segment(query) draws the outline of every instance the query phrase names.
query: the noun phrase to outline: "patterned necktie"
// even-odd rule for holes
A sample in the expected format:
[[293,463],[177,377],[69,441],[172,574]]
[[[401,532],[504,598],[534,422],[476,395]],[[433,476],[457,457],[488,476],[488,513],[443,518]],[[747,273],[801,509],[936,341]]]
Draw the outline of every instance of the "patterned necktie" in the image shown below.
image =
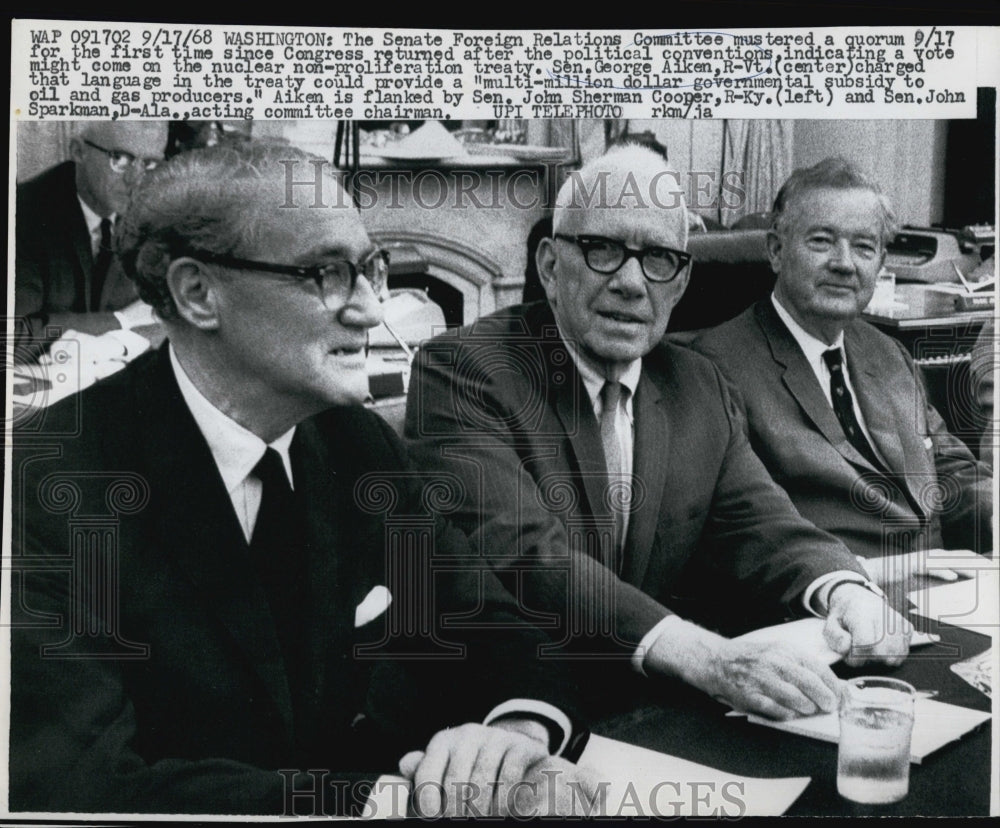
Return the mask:
[[882,463],[878,460],[872,447],[866,438],[854,411],[853,399],[844,376],[843,356],[840,348],[834,348],[824,352],[822,356],[830,372],[831,377],[830,382],[831,399],[834,411],[849,442],[875,467],[879,469],[883,468]]
[[614,571],[619,573],[621,566],[621,555],[624,537],[626,511],[631,496],[626,497],[624,489],[628,484],[625,474],[624,458],[620,438],[617,427],[617,416],[623,393],[622,385],[615,381],[607,381],[603,386],[600,394],[602,409],[600,425],[601,435],[609,478],[609,484],[612,495],[610,499],[615,521],[613,545],[614,557],[602,562]]
[[91,288],[90,307],[92,311],[100,310],[102,292],[112,260],[112,221],[108,218],[102,218],[100,226],[101,237],[99,247],[93,265],[91,273]]

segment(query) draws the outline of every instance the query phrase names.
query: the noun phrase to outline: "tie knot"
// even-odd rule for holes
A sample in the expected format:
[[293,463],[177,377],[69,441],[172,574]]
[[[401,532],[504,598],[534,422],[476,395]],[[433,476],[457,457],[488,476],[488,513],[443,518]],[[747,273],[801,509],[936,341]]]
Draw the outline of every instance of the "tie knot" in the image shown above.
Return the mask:
[[111,219],[107,217],[101,219],[100,227],[101,239],[101,246],[105,248],[110,248],[111,244],[111,238],[113,227],[113,223]]
[[831,372],[840,371],[842,367],[843,361],[842,352],[840,348],[833,348],[824,352],[822,356],[828,368]]
[[282,458],[276,450],[269,446],[254,468],[253,473],[266,489],[278,486],[284,489],[290,489],[288,477]]

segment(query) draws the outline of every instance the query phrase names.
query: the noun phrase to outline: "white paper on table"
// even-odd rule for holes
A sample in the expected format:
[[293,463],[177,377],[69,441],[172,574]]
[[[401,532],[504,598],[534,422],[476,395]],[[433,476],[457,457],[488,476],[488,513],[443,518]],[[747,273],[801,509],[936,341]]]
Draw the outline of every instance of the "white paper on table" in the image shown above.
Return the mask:
[[801,794],[810,781],[810,777],[776,778],[768,779],[740,776],[672,756],[592,734],[578,764],[595,772],[600,783],[608,782],[604,799],[606,815],[615,817],[644,816],[668,818],[682,816],[705,817],[773,816],[783,814]]
[[[843,655],[829,647],[823,634],[825,620],[817,617],[810,617],[758,629],[740,636],[734,640],[752,642],[781,644],[819,659],[829,666],[842,659]],[[937,635],[914,631],[910,644],[911,648],[934,643],[940,640]]]
[[1000,594],[995,570],[984,569],[975,573],[974,578],[915,591],[908,594],[908,598],[915,607],[914,612],[922,616],[996,638],[1000,628]]
[[[915,701],[914,724],[911,742],[910,762],[920,764],[923,758],[960,737],[991,717],[989,713],[918,697]],[[796,734],[834,743],[839,742],[839,716],[836,712],[782,721],[777,721],[750,714],[747,719],[753,723]]]

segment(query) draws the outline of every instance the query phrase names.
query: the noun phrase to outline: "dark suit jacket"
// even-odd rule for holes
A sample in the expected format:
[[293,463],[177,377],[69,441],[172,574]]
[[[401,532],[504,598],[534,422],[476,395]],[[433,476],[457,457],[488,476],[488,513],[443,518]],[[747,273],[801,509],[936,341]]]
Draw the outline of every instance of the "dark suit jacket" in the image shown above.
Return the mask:
[[93,311],[109,312],[123,308],[137,298],[136,289],[115,260],[108,272],[98,307],[91,307],[91,272],[93,265],[92,244],[76,193],[75,163],[67,161],[18,186],[16,200],[15,314],[26,320],[18,332],[17,345],[36,353],[42,349],[46,325],[96,334],[119,327],[117,322]]
[[[469,556],[466,538],[427,510],[447,507],[449,478],[408,472],[401,445],[384,422],[360,407],[338,408],[299,426],[291,448],[296,494],[307,499],[309,592],[301,597],[308,630],[306,704],[295,719],[284,663],[262,585],[248,564],[248,548],[210,451],[179,393],[164,349],[138,359],[129,369],[46,412],[42,429],[17,434],[15,469],[10,798],[12,810],[195,813],[282,813],[284,780],[278,769],[327,770],[325,806],[299,802],[305,812],[344,812],[351,804],[333,782],[358,782],[394,770],[404,750],[422,747],[440,727],[483,718],[494,705],[507,698],[538,698],[571,710],[570,690],[554,667],[536,668],[537,646],[546,636],[521,621],[490,570]],[[355,628],[355,609],[376,586],[387,586],[394,600],[382,617]],[[314,788],[318,772],[295,779],[298,791]],[[466,611],[466,624],[452,617],[445,629],[443,615]]]
[[776,481],[785,488],[803,516],[840,538],[858,555],[872,558],[886,552],[938,547],[990,549],[990,474],[986,467],[977,463],[963,443],[949,434],[940,416],[928,403],[915,367],[902,345],[861,320],[846,326],[844,337],[847,364],[859,407],[885,469],[877,471],[847,440],[810,366],[768,297],[736,318],[703,335],[693,346],[714,360],[732,382],[747,417],[751,443]]
[[[546,302],[503,309],[460,331],[446,333],[423,346],[412,369],[405,434],[420,447],[423,463],[434,463],[460,475],[469,494],[454,515],[499,569],[520,573],[518,588],[528,607],[582,625],[581,612],[614,629],[563,629],[571,639],[584,639],[586,646],[630,650],[670,609],[690,615],[698,607],[679,601],[697,594],[713,576],[741,584],[739,606],[727,608],[744,613],[748,624],[805,612],[799,601],[807,585],[821,574],[839,569],[858,570],[857,563],[841,544],[801,519],[750,449],[738,413],[718,371],[705,358],[667,344],[646,355],[634,402],[634,484],[639,500],[631,513],[620,579],[599,563],[602,539],[610,537],[605,491],[607,479],[599,428],[581,379],[563,345]],[[713,585],[703,591],[718,601],[722,595]],[[700,605],[718,617],[719,607]]]

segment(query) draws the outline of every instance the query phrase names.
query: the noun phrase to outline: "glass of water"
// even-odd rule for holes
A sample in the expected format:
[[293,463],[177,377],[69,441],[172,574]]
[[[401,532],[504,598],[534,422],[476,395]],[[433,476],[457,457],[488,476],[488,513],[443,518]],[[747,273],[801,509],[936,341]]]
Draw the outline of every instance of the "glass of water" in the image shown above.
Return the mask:
[[846,682],[841,699],[837,786],[840,795],[852,801],[868,804],[896,803],[908,794],[911,735],[914,721],[915,689],[908,683],[896,679],[876,677],[859,677]]

